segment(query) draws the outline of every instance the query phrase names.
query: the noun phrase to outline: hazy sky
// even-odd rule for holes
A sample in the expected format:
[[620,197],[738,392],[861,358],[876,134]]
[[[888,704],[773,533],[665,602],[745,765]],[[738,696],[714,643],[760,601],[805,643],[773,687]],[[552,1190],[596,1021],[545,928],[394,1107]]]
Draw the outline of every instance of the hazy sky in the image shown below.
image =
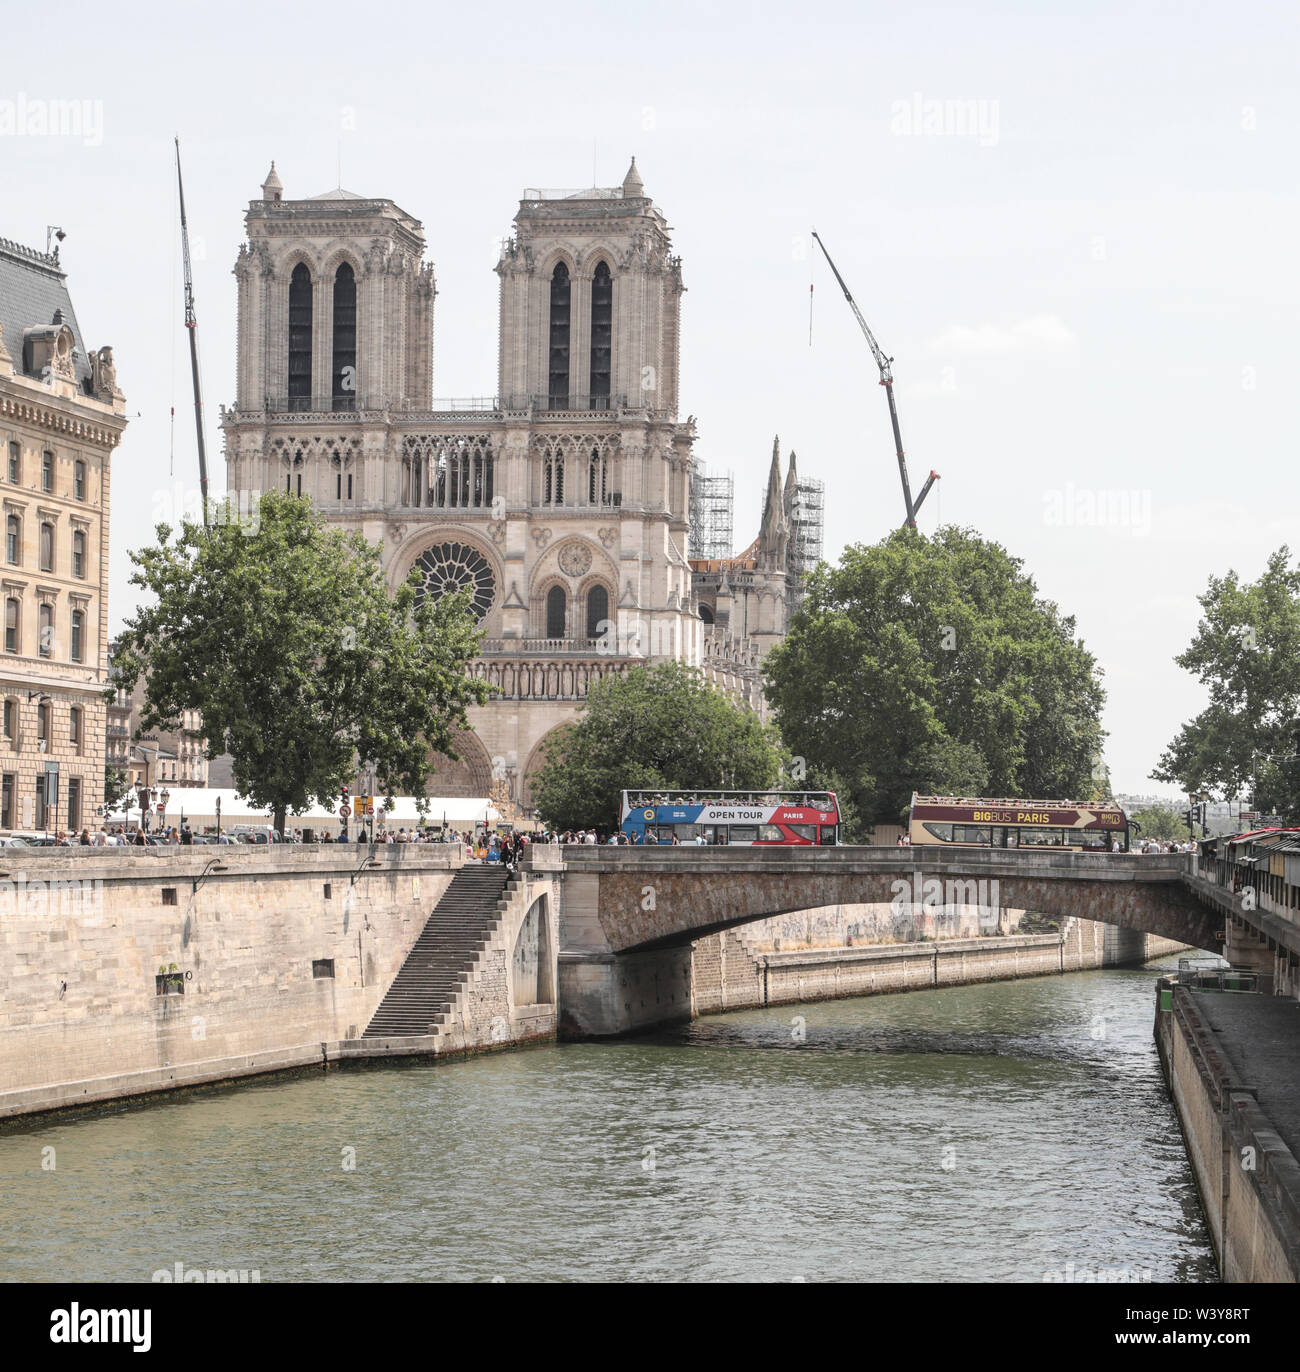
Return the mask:
[[[216,407],[233,399],[236,259],[244,211],[274,158],[290,199],[337,185],[363,194],[389,197],[423,221],[436,270],[435,395],[454,398],[495,392],[498,289],[492,266],[525,186],[614,185],[635,153],[648,191],[672,223],[685,274],[681,406],[697,416],[700,456],[737,477],[737,545],[752,538],[774,433],[827,488],[827,555],[886,534],[903,512],[885,404],[870,355],[826,268],[810,261],[808,229],[819,229],[895,366],[900,413],[915,486],[932,467],[943,473],[919,520],[966,524],[1006,545],[1069,614],[1105,668],[1109,764],[1118,790],[1168,790],[1147,780],[1162,747],[1203,702],[1199,687],[1172,663],[1196,628],[1196,595],[1212,572],[1257,576],[1272,548],[1300,543],[1294,377],[1300,369],[1296,136],[1300,126],[1300,10],[1292,4],[929,5],[738,4],[405,6],[321,3],[299,11],[231,2],[216,9],[123,4],[5,14],[0,91],[0,235],[43,248],[48,223],[67,230],[62,258],[88,345],[112,344],[132,420],[113,470],[112,626],[132,609],[127,556],[198,479],[181,299],[172,135],[183,139],[213,482],[224,482]],[[30,134],[33,101],[89,101],[82,137]],[[809,347],[809,266],[817,283]]]

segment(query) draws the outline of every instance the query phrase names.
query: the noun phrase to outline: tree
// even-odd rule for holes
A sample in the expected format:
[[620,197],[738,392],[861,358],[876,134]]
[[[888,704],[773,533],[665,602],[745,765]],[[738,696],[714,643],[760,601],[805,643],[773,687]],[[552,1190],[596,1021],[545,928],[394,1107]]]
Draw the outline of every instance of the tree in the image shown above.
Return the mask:
[[591,687],[580,719],[552,736],[532,788],[537,810],[547,824],[558,829],[614,827],[622,789],[684,790],[769,788],[775,784],[783,762],[775,733],[751,711],[732,702],[694,670],[676,661],[651,667],[635,666],[622,675],[608,677]]
[[1250,792],[1255,809],[1293,815],[1300,812],[1300,638],[1300,568],[1291,568],[1289,550],[1285,545],[1271,556],[1264,572],[1256,583],[1242,583],[1234,570],[1221,578],[1211,577],[1199,601],[1203,613],[1193,642],[1174,660],[1207,687],[1209,699],[1205,709],[1182,727],[1163,753],[1151,776],[1191,792],[1207,789],[1228,797]]
[[1142,840],[1147,839],[1186,841],[1191,835],[1183,811],[1172,807],[1155,805],[1129,816],[1134,829],[1133,841],[1135,845]]
[[106,764],[105,771],[104,794],[104,806],[105,814],[115,811],[130,789],[129,779],[125,771]]
[[414,577],[390,596],[385,586],[379,551],[360,535],[330,529],[304,499],[266,492],[252,521],[218,518],[209,530],[186,521],[174,542],[168,525],[157,526],[158,544],[133,553],[132,583],[152,594],[153,602],[138,610],[116,646],[114,690],[131,690],[142,673],[147,680],[142,727],[177,728],[184,710],[201,711],[210,758],[230,753],[236,787],[255,803],[273,810],[281,833],[286,811],[302,812],[317,798],[332,798],[362,763],[373,765],[380,791],[424,796],[432,752],[452,755],[452,733],[467,724],[466,705],[486,700],[488,687],[465,672],[480,640],[465,591],[436,601],[419,596]]
[[1095,659],[1075,637],[1075,621],[1042,597],[1017,558],[969,530],[946,527],[930,538],[904,528],[874,546],[851,545],[835,568],[824,564],[809,578],[807,596],[787,636],[764,660],[769,695],[786,747],[823,771],[835,772],[864,824],[900,821],[913,792],[1062,798],[1089,794],[1104,735],[1099,722],[1104,695]]

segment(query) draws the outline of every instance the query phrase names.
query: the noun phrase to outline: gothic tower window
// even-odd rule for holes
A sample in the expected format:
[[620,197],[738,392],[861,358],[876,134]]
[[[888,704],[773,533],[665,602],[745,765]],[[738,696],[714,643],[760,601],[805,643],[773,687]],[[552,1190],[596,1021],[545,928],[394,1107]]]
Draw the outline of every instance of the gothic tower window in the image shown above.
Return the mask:
[[590,392],[590,405],[592,409],[609,409],[610,400],[611,349],[612,341],[612,281],[608,265],[602,261],[597,266],[592,283],[591,312]]
[[312,353],[313,297],[310,271],[304,263],[298,263],[291,276],[289,294],[289,312],[288,393],[290,410],[308,410],[312,389]]
[[356,365],[357,311],[357,296],[355,276],[351,264],[343,263],[336,271],[333,290],[333,410],[354,410],[356,403],[357,370]]
[[570,305],[571,283],[567,266],[562,261],[554,268],[550,289],[549,407],[553,409],[567,409],[569,402],[570,360]]
[[600,626],[609,621],[609,593],[603,585],[596,585],[591,588],[587,597],[587,614],[586,635],[588,639],[599,639],[603,631]]
[[564,588],[557,585],[548,590],[546,601],[546,637],[550,639],[560,639],[565,637],[566,629],[566,594]]
[[605,457],[598,448],[594,448],[589,459],[588,492],[588,503],[592,505],[602,505],[607,503],[607,466]]
[[543,461],[543,504],[560,506],[564,501],[564,453],[558,446],[547,449]]

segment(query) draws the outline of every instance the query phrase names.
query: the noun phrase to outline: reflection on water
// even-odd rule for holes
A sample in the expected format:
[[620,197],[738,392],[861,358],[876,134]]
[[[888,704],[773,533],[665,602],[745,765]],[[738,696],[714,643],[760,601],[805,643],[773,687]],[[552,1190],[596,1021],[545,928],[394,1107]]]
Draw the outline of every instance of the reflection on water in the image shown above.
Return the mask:
[[1214,1281],[1215,1269],[1176,1120],[1163,1086],[1151,1034],[1154,970],[1097,972],[708,1017],[672,1032],[613,1044],[556,1046],[444,1064],[415,1064],[249,1084],[0,1135],[0,1182],[5,1192],[0,1278],[143,1280],[159,1267],[252,1268],[269,1280],[1042,1280],[1052,1272],[1106,1269],[1156,1281]]

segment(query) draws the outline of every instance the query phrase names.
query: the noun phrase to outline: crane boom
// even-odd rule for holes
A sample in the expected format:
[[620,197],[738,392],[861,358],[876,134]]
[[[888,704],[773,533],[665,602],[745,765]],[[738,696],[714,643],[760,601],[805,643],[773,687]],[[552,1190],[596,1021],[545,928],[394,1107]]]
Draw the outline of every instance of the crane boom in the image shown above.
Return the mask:
[[813,230],[812,235],[818,243],[867,341],[880,372],[880,384],[885,388],[905,504],[906,526],[915,527],[915,516],[938,475],[932,471],[917,497],[913,502],[893,389],[892,358],[887,356],[880,347],[851,293],[819,235]]
[[175,140],[182,242],[185,297],[185,326],[189,334],[189,340],[194,400],[201,501],[205,529],[209,524],[207,467],[197,346],[197,323],[194,302],[191,262],[181,170],[179,143],[178,136]]

